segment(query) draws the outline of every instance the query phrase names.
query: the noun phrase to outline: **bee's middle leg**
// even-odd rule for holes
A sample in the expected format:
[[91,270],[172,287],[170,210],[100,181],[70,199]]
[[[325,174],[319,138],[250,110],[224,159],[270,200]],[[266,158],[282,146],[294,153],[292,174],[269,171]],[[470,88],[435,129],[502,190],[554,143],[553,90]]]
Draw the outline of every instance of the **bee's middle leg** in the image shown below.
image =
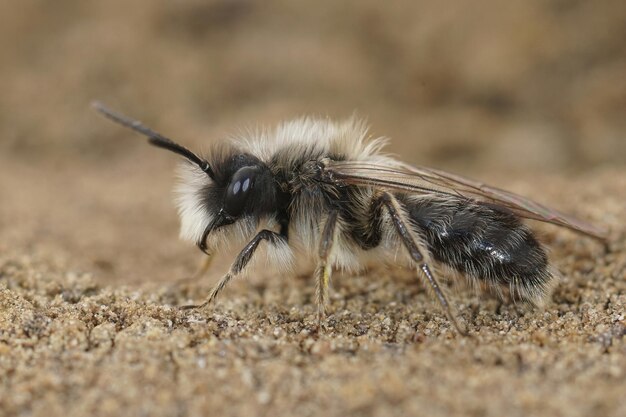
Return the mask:
[[316,269],[316,293],[318,312],[318,324],[320,328],[325,316],[325,307],[327,303],[328,295],[328,290],[332,267],[328,261],[333,246],[338,213],[335,209],[329,212],[322,234],[318,251],[318,263]]
[[265,229],[259,232],[243,249],[239,254],[233,263],[229,271],[214,287],[205,301],[198,305],[187,305],[180,307],[183,309],[201,308],[213,302],[216,297],[232,278],[240,274],[245,268],[247,266],[262,240],[266,240],[270,244],[275,246],[287,243],[287,239],[284,235]]

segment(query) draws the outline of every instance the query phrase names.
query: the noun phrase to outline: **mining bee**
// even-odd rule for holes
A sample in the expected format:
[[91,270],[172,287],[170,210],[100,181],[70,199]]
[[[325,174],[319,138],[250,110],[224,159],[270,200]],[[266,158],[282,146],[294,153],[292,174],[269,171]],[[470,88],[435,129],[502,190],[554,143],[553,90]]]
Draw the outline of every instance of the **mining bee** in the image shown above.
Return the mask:
[[473,284],[490,289],[510,299],[539,304],[545,299],[555,281],[545,250],[521,219],[532,219],[555,224],[598,239],[605,239],[604,231],[518,195],[440,170],[411,166],[382,153],[385,139],[369,139],[365,124],[354,118],[339,123],[326,119],[303,118],[283,123],[274,129],[256,132],[240,139],[214,145],[206,156],[201,156],[143,125],[98,103],[93,106],[106,117],[147,137],[151,144],[182,156],[181,180],[177,188],[177,202],[181,225],[180,237],[195,243],[207,256],[229,244],[239,244],[239,252],[228,272],[214,287],[203,303],[184,308],[203,307],[211,303],[231,280],[244,273],[262,244],[266,246],[266,258],[287,270],[292,266],[295,253],[302,253],[316,261],[315,271],[317,314],[320,325],[324,320],[332,269],[356,270],[367,260],[391,261],[416,268],[432,291],[456,330],[465,335],[438,281],[434,265],[439,265],[463,275]]

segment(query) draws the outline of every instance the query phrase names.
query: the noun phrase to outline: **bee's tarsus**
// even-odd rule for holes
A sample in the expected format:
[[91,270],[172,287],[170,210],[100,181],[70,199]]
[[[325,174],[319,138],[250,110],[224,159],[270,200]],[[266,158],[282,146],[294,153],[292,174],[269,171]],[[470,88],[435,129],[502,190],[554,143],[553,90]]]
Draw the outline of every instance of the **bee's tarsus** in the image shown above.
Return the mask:
[[468,332],[459,324],[455,314],[453,312],[448,301],[447,300],[436,279],[430,270],[427,264],[421,264],[420,267],[421,270],[427,278],[427,279],[446,315],[455,328],[460,334],[464,336],[468,336]]

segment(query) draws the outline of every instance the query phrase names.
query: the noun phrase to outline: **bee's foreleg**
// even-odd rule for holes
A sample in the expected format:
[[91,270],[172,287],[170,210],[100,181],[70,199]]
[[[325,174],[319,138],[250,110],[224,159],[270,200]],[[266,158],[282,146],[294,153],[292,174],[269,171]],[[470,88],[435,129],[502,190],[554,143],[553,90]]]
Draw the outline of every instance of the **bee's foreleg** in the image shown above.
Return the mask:
[[325,316],[325,308],[328,298],[328,290],[332,267],[328,261],[333,246],[338,213],[335,209],[329,212],[327,219],[322,232],[318,253],[318,261],[316,269],[316,293],[318,312],[318,324],[320,327]]
[[196,305],[190,305],[182,306],[183,309],[201,308],[213,302],[216,297],[232,278],[240,274],[245,269],[262,240],[266,240],[270,244],[275,246],[281,243],[286,243],[286,238],[285,236],[270,230],[264,229],[259,232],[243,249],[239,254],[233,263],[228,273],[214,286],[206,300],[202,304]]
[[210,268],[211,265],[214,258],[214,253],[210,253],[203,257],[201,262],[196,269],[194,273],[190,276],[185,277],[178,280],[177,283],[178,285],[185,284],[189,282],[198,280],[204,276]]
[[459,324],[436,278],[432,272],[424,255],[429,253],[424,244],[415,236],[415,232],[412,228],[399,203],[395,197],[388,193],[383,193],[380,198],[382,203],[388,211],[395,229],[413,261],[417,264],[437,298],[444,311],[458,332],[463,335],[467,335],[467,333]]
[[191,277],[193,279],[197,279],[203,276],[209,269],[211,265],[214,258],[214,254],[210,252],[208,256],[204,256],[202,262]]

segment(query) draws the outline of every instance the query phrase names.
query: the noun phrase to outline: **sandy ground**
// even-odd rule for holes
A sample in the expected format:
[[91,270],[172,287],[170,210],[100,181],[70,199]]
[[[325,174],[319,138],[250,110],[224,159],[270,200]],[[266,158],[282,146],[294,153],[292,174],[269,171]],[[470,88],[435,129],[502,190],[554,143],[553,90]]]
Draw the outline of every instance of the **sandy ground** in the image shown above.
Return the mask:
[[[528,1],[503,8],[494,0],[442,6],[440,2],[414,2],[385,8],[377,1],[322,2],[314,9],[290,2],[227,1],[66,3],[61,5],[28,0],[0,4],[0,394],[0,415],[69,416],[321,415],[626,416],[626,136],[626,43],[626,8],[621,0],[598,3]],[[232,254],[220,256],[204,279],[186,281],[202,258],[197,248],[177,240],[178,223],[172,197],[176,159],[143,144],[132,135],[96,116],[87,104],[97,97],[195,148],[237,132],[241,126],[266,125],[307,113],[344,117],[355,111],[369,119],[373,134],[391,136],[390,150],[410,162],[456,171],[529,196],[609,229],[608,247],[558,227],[533,223],[562,279],[542,310],[508,304],[450,283],[449,296],[472,337],[459,337],[411,271],[375,266],[360,274],[334,277],[327,329],[319,333],[315,326],[314,286],[307,273],[283,277],[263,268],[230,286],[215,306],[201,311],[180,311],[177,306],[202,299],[231,262]]]

